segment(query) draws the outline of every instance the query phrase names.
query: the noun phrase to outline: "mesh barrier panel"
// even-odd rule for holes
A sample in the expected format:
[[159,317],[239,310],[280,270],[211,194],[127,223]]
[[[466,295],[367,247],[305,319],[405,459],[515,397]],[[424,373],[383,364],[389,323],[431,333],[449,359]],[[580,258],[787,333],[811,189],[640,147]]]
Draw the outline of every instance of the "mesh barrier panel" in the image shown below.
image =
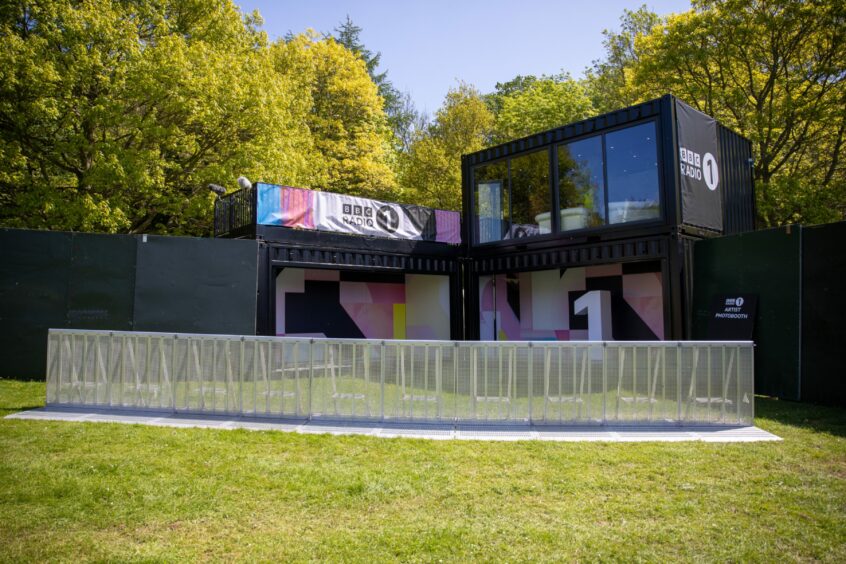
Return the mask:
[[300,418],[543,423],[622,423],[751,424],[754,414],[753,343],[746,342],[464,342],[321,339],[59,330],[51,330],[48,337],[47,368],[47,403],[51,405],[86,405],[187,412],[257,415]]

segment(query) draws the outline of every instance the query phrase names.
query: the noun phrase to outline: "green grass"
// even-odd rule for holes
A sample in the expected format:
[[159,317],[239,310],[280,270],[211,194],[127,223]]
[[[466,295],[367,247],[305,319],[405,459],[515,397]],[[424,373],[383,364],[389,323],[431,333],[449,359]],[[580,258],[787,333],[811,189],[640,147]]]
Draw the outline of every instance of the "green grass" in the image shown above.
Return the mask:
[[[519,443],[440,441],[304,435],[289,433],[158,428],[117,424],[0,420],[0,560],[286,560],[436,561],[635,560],[775,561],[792,560],[846,561],[846,410],[758,399],[756,424],[786,439],[779,443],[732,444],[672,443],[612,444],[523,442]],[[0,415],[43,404],[45,390],[42,384],[0,380]]]

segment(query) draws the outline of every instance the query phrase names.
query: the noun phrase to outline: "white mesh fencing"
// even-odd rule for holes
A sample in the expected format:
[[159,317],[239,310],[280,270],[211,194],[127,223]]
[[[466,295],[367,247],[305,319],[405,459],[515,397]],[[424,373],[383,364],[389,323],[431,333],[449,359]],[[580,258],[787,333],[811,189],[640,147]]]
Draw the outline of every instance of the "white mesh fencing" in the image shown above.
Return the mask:
[[48,336],[47,405],[108,407],[176,412],[300,418],[490,422],[530,422],[536,424],[611,423],[751,424],[754,415],[752,342],[475,342],[335,339],[120,332],[53,329]]

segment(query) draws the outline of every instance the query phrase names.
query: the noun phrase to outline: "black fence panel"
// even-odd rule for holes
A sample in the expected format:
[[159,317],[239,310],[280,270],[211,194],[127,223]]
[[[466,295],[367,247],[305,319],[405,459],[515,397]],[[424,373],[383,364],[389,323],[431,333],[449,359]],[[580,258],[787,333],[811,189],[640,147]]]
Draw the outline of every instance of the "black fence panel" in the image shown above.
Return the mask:
[[694,305],[693,334],[695,339],[706,340],[712,296],[723,294],[756,294],[758,300],[753,339],[756,343],[755,362],[755,389],[757,393],[795,400],[800,400],[800,372],[801,306],[800,301],[801,255],[801,229],[797,226],[787,227],[699,241],[695,244],[693,285]]
[[46,359],[47,329],[51,327],[65,327],[65,315],[67,284],[73,235],[67,233],[55,234],[47,232],[11,230],[0,230],[0,358],[4,359],[0,365],[0,376],[8,378],[43,379]]
[[134,286],[135,240],[132,236],[101,235],[8,229],[0,231],[0,359],[0,377],[27,379],[42,379],[45,372],[47,328],[111,329],[118,330],[131,329]]
[[802,361],[801,400],[836,405],[846,405],[846,371],[844,367],[844,346],[846,342],[844,327],[846,320],[846,294],[844,288],[846,276],[846,222],[802,228],[803,251],[802,302]]
[[72,239],[72,253],[68,278],[66,314],[66,328],[92,329],[131,330],[133,326],[133,309],[135,282],[136,238],[128,235],[111,235],[74,233]]
[[138,250],[134,312],[135,331],[163,331],[232,334],[255,334],[258,242],[254,240],[213,239],[142,236],[138,241]]

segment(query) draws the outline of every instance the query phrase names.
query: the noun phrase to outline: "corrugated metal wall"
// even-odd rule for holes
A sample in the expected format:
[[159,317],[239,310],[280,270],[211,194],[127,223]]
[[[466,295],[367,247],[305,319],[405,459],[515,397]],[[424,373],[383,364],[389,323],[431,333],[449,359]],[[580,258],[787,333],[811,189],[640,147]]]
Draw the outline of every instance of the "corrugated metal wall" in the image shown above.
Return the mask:
[[751,142],[718,123],[718,131],[720,151],[720,183],[723,188],[724,228],[724,233],[728,235],[752,231],[755,227],[755,207]]

